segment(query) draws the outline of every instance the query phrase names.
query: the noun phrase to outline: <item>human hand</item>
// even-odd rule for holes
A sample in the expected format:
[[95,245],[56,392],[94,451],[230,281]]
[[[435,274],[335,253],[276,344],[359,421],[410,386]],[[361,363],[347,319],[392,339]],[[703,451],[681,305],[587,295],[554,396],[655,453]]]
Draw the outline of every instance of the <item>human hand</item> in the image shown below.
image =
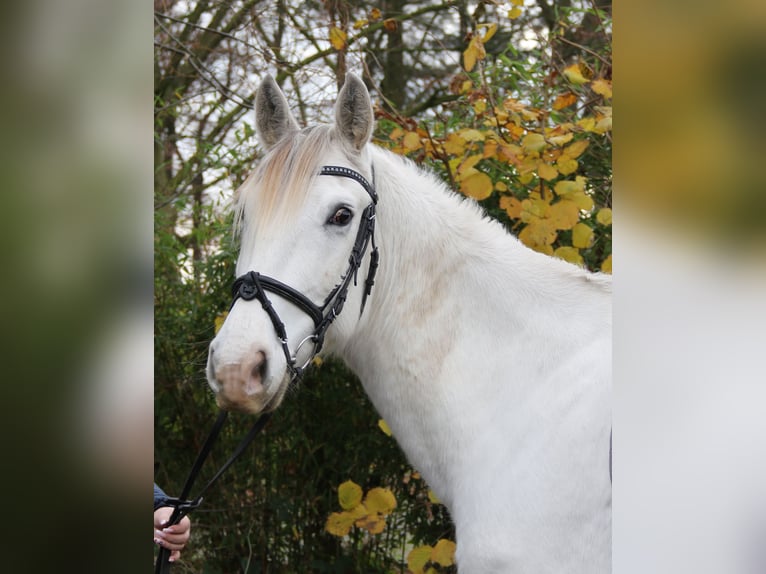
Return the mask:
[[173,507],[161,507],[154,511],[154,543],[171,551],[169,561],[173,562],[180,557],[180,552],[184,547],[190,536],[190,521],[187,515],[178,524],[170,526],[165,526],[173,511]]

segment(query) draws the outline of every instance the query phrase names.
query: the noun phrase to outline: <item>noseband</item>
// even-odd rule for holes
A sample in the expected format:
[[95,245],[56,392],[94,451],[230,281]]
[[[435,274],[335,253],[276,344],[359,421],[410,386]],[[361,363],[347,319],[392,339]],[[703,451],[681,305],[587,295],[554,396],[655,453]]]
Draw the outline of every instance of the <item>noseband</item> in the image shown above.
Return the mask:
[[[349,264],[339,283],[333,288],[320,306],[315,304],[302,293],[272,277],[251,271],[241,276],[234,281],[232,288],[232,308],[239,297],[246,301],[257,299],[268,314],[282,347],[291,376],[291,382],[299,379],[305,369],[322,348],[326,331],[343,309],[351,281],[356,285],[358,270],[367,247],[371,242],[372,250],[360,310],[361,315],[373,285],[380,255],[374,240],[374,233],[377,197],[374,187],[359,173],[349,168],[337,166],[323,166],[318,174],[350,178],[360,184],[370,196],[372,201],[363,211],[355,242],[349,258]],[[268,291],[292,303],[308,315],[314,323],[314,331],[298,344],[293,355],[290,351],[286,329],[268,296]],[[312,354],[301,366],[297,366],[297,357],[301,347],[311,340],[314,346]]]

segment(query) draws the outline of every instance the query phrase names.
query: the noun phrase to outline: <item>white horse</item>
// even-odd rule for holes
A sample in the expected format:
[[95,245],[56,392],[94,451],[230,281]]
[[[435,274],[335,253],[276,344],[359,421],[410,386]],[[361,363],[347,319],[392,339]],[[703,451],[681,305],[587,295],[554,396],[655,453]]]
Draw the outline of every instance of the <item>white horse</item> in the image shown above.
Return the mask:
[[[449,191],[437,178],[410,162],[370,143],[374,120],[369,95],[362,81],[350,73],[337,99],[335,124],[300,130],[279,87],[267,76],[256,94],[256,124],[260,141],[269,151],[238,192],[241,246],[237,267],[240,294],[209,350],[208,379],[222,407],[254,413],[276,410],[299,366],[310,360],[318,322],[324,321],[324,351],[340,356],[359,377],[375,407],[389,425],[405,454],[448,508],[456,526],[458,570],[462,574],[513,573],[605,573],[611,571],[610,389],[611,359],[611,279],[530,250],[484,214],[476,204]],[[366,306],[363,302],[373,246],[377,245],[381,260]],[[346,311],[339,314],[338,298],[344,297]],[[320,174],[325,165],[345,168]]]

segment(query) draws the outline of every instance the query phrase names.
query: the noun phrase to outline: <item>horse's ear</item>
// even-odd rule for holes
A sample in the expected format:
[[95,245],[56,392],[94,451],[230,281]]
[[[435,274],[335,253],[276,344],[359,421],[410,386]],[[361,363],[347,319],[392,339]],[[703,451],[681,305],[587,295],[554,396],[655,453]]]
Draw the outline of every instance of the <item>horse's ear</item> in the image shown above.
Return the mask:
[[278,85],[271,76],[267,74],[256,92],[255,107],[256,125],[259,141],[267,148],[273,147],[281,138],[290,133],[299,130],[299,126],[290,112],[287,100]]
[[336,128],[345,141],[353,147],[356,151],[360,151],[370,140],[374,124],[374,119],[370,96],[364,83],[356,74],[347,73],[344,85],[339,93],[336,105]]

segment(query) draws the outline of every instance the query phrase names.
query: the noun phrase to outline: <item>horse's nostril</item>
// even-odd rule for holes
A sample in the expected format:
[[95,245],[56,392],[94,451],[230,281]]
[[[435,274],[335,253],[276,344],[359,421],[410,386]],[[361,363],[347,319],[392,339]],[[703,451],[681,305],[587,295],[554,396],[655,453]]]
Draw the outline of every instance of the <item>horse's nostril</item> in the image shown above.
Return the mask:
[[261,351],[258,351],[255,355],[250,365],[248,380],[246,386],[247,393],[250,394],[262,390],[262,386],[266,375],[267,362],[265,354]]

